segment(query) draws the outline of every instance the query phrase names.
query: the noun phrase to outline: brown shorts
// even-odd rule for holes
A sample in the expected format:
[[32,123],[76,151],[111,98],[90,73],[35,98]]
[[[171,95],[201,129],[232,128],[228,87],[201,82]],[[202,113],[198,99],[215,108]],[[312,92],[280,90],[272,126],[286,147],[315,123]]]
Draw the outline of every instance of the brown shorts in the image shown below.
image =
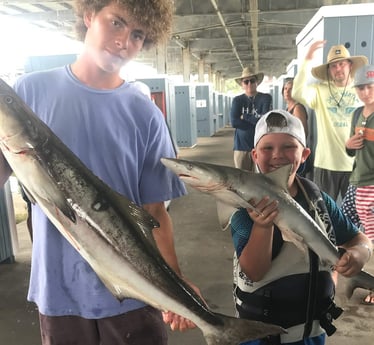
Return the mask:
[[77,316],[67,316],[53,317],[39,314],[42,341],[42,345],[145,345],[167,345],[168,341],[168,337],[165,325],[162,318],[161,312],[149,306],[120,315],[99,319],[87,319]]

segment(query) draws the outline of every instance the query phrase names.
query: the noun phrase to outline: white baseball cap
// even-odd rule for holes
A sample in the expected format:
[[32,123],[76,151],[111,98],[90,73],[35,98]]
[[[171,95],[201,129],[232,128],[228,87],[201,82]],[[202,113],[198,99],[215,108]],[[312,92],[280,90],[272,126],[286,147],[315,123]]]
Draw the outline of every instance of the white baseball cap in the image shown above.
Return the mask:
[[255,130],[254,143],[256,147],[258,142],[264,135],[272,133],[281,133],[288,134],[294,137],[306,148],[306,138],[304,128],[302,122],[298,118],[286,111],[281,109],[274,109],[263,115],[257,123]]

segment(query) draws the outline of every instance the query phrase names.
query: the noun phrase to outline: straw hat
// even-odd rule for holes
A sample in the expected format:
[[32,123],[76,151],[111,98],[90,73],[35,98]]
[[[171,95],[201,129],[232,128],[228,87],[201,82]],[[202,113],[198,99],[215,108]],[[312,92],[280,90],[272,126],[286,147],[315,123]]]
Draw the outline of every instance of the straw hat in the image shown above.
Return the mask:
[[336,45],[331,47],[327,57],[327,63],[321,65],[316,67],[312,68],[311,72],[314,77],[323,81],[328,80],[328,64],[333,63],[343,60],[350,60],[352,63],[351,75],[354,76],[356,69],[368,63],[367,57],[363,56],[350,56],[349,52],[344,45]]
[[264,73],[257,73],[257,74],[252,71],[251,71],[249,67],[245,67],[242,72],[241,76],[234,79],[240,86],[241,84],[241,80],[245,78],[249,78],[254,77],[257,79],[257,85],[258,85],[262,82],[264,77]]

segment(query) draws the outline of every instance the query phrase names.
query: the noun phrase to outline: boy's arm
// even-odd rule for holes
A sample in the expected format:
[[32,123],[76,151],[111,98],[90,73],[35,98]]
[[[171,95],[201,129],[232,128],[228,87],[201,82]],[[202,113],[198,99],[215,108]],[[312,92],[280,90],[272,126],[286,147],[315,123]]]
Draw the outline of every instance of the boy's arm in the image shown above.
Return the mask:
[[[156,219],[160,225],[159,228],[155,229],[153,233],[157,246],[162,256],[169,266],[182,278],[183,278],[198,295],[202,297],[198,288],[190,282],[185,279],[182,274],[179,266],[175,249],[174,240],[172,220],[164,205],[164,202],[147,204],[143,205],[144,209]],[[163,318],[165,323],[170,324],[171,329],[183,331],[188,329],[197,327],[194,323],[176,314],[169,312],[163,312]]]
[[274,227],[274,221],[278,214],[278,205],[277,201],[270,201],[268,197],[265,197],[257,203],[253,200],[250,201],[254,208],[248,208],[247,211],[249,216],[252,220],[253,224],[250,235],[249,240],[243,249],[239,257],[240,266],[249,279],[256,282],[262,280],[271,267],[272,261],[272,250]]
[[350,277],[358,273],[369,260],[371,257],[373,250],[372,244],[370,239],[363,233],[359,232],[355,237],[341,246],[346,250],[336,265],[336,271],[341,274],[347,277]]
[[330,196],[323,192],[321,193],[326,206],[335,231],[337,245],[345,250],[345,252],[337,262],[335,266],[337,272],[347,277],[353,276],[359,272],[371,257],[372,251],[372,244],[369,238],[355,227],[352,223],[349,218],[344,215],[341,209]]

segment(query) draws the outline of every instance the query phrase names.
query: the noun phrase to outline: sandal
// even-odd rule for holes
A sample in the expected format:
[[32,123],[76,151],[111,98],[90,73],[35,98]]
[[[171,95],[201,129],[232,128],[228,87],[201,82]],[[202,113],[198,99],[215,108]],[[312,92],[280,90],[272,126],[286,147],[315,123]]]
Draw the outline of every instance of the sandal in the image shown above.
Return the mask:
[[366,305],[374,305],[374,297],[373,293],[369,293],[363,300],[362,303]]

